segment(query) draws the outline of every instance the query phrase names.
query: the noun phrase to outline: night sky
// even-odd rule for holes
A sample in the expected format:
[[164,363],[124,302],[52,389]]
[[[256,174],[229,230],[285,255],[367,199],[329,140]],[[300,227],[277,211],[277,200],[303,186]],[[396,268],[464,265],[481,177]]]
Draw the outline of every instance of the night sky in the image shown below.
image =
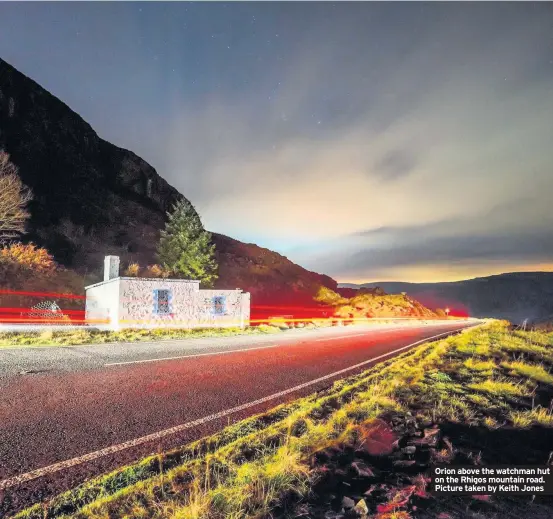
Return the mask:
[[516,270],[553,270],[553,4],[549,3],[196,3],[7,3],[0,4],[0,56],[65,102],[108,141],[136,152],[195,204],[207,229],[276,250],[306,267],[330,275],[343,282],[452,280]]

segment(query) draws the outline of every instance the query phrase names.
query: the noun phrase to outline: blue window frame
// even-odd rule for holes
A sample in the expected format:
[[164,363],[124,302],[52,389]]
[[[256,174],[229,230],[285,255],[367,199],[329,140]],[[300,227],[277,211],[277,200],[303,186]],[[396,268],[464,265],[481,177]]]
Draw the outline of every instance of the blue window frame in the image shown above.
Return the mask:
[[156,289],[153,291],[154,305],[154,315],[168,315],[172,313],[172,294],[171,290],[167,289]]
[[226,297],[224,296],[216,296],[212,298],[212,302],[213,314],[216,315],[225,315],[226,311]]

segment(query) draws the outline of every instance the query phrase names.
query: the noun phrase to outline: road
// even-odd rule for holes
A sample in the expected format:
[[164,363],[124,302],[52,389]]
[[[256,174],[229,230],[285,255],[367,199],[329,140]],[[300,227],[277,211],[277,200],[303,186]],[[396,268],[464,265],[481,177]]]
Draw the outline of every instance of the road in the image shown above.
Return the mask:
[[428,338],[459,330],[476,323],[451,321],[438,324],[390,326],[352,326],[313,330],[294,330],[281,334],[163,342],[52,348],[20,348],[0,351],[0,498],[4,492],[0,516],[82,482],[87,478],[162,449],[168,449],[197,439],[235,421],[329,386],[336,379],[357,373],[377,362],[404,351]]

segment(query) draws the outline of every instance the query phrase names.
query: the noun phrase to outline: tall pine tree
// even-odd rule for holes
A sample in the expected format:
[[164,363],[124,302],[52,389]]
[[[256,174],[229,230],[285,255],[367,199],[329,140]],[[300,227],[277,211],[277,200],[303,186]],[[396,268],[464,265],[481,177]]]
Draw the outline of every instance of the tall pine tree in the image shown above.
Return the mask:
[[174,205],[172,212],[168,213],[168,220],[162,233],[158,247],[158,258],[163,268],[171,272],[175,277],[197,280],[201,281],[203,286],[210,287],[217,278],[217,271],[218,267],[215,258],[215,247],[211,242],[211,234],[204,229],[199,216],[195,209],[189,201],[183,198]]

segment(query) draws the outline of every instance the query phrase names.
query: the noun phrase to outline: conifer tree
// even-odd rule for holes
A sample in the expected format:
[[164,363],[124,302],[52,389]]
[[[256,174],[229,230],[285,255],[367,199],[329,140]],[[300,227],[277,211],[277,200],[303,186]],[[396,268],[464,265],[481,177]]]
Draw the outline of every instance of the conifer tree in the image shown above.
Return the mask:
[[215,247],[211,242],[211,234],[204,229],[199,216],[195,209],[189,201],[183,198],[174,205],[172,211],[168,214],[168,220],[162,233],[158,247],[158,258],[163,268],[176,277],[197,280],[201,281],[203,286],[210,287],[217,278],[217,264],[215,258]]

